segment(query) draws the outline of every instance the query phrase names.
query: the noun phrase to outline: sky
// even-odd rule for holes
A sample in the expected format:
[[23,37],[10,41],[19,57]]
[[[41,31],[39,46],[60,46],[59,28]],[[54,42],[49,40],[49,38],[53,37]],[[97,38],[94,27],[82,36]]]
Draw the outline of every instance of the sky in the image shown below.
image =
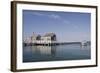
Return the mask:
[[23,10],[23,35],[24,35],[23,37],[24,39],[31,36],[33,32],[37,34],[44,35],[46,33],[52,32],[56,34],[58,42],[59,41],[66,41],[64,42],[71,41],[83,41],[85,40],[90,41],[91,37],[90,39],[91,35],[90,37],[91,33],[91,15],[90,13],[70,12],[63,12],[57,11],[59,12],[53,11],[44,11],[28,10]]

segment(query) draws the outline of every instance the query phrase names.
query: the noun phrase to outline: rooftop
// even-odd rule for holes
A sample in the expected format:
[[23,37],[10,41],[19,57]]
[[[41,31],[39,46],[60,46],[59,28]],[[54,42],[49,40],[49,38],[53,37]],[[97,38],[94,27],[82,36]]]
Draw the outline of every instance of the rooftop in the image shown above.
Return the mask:
[[45,37],[52,36],[50,37],[55,36],[57,35],[54,33],[47,33],[43,36]]

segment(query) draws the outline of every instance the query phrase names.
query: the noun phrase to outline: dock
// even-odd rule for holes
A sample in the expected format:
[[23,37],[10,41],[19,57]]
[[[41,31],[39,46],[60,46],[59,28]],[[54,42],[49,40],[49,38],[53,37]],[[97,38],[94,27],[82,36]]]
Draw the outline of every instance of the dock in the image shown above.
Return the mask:
[[80,44],[81,45],[83,43],[79,42],[40,42],[36,43],[24,43],[25,46],[35,46],[33,45],[37,46],[36,45],[49,46],[54,46],[59,45],[63,45],[76,44]]

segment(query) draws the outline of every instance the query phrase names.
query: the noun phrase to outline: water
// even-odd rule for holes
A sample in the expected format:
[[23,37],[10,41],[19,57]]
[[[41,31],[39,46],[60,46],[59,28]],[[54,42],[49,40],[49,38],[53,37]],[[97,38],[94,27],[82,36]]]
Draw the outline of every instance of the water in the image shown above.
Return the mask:
[[91,54],[90,45],[84,46],[79,45],[81,44],[71,44],[67,45],[63,45],[51,46],[24,46],[23,49],[23,62],[32,62],[47,61],[53,61],[68,60],[78,60],[87,59],[91,59]]

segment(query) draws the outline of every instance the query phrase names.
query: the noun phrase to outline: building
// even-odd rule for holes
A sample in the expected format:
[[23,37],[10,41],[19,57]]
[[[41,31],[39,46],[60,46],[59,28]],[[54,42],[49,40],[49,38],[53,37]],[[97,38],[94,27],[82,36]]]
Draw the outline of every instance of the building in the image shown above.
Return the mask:
[[32,43],[49,43],[53,42],[57,40],[56,37],[57,36],[53,33],[46,33],[44,36],[38,35],[34,33],[33,34],[31,37],[31,38]]
[[35,35],[34,31],[31,37],[31,43],[38,43],[36,42],[41,40],[41,36],[36,34]]
[[45,42],[50,43],[57,40],[56,37],[57,36],[53,33],[46,33],[45,35],[41,37],[41,41]]

